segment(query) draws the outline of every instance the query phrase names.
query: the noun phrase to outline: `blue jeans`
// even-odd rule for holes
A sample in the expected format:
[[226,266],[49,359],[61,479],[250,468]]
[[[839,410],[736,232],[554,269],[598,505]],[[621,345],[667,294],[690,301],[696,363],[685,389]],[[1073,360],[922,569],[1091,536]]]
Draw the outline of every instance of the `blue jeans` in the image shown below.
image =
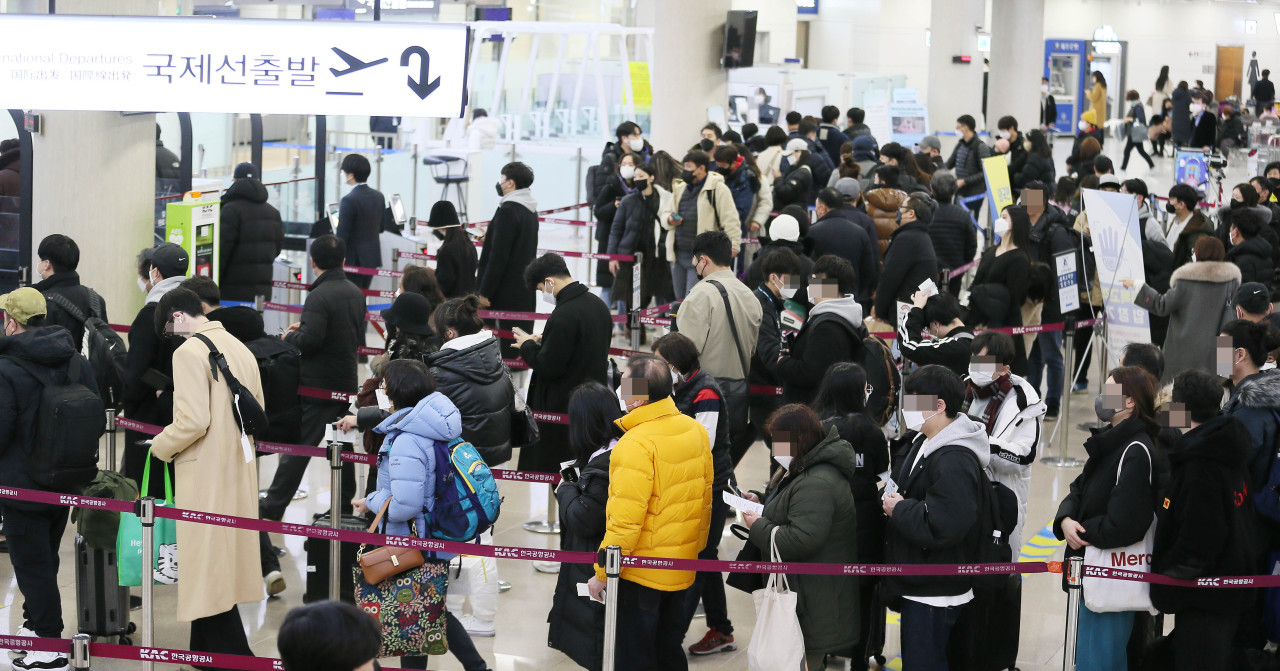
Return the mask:
[[683,251],[677,249],[675,254],[676,258],[671,267],[674,293],[677,300],[683,300],[687,295],[689,291],[699,280],[695,269],[691,251]]
[[1127,671],[1127,656],[1126,649],[1133,627],[1135,612],[1095,613],[1089,610],[1082,601],[1079,612],[1076,667],[1082,671]]
[[902,671],[948,671],[947,647],[951,631],[956,623],[963,606],[949,607],[934,607],[905,598],[902,600],[900,633],[903,664]]
[[1059,404],[1064,384],[1064,361],[1062,349],[1063,332],[1057,332],[1046,332],[1038,334],[1028,360],[1029,373],[1026,380],[1039,391],[1044,369],[1047,364],[1048,372],[1048,387],[1043,394],[1047,405]]

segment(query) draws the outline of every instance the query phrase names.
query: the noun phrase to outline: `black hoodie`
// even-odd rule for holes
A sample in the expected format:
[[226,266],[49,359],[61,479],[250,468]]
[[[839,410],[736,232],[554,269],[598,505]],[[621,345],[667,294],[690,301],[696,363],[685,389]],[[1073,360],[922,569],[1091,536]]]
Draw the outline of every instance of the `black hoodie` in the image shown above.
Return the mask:
[[[1255,573],[1251,507],[1248,498],[1248,472],[1245,466],[1251,443],[1246,427],[1229,414],[1214,418],[1187,432],[1167,454],[1172,468],[1169,484],[1157,509],[1158,518],[1152,560],[1152,571],[1175,578],[1192,580],[1203,577],[1250,575]],[[1204,611],[1226,615],[1238,612],[1255,597],[1252,590],[1175,587],[1153,584],[1151,590],[1152,604],[1162,612],[1175,614],[1189,610]]]
[[[26,460],[31,451],[43,385],[11,359],[16,358],[50,370],[59,382],[64,381],[69,361],[73,357],[80,358],[80,382],[93,391],[98,389],[91,367],[79,354],[67,330],[57,326],[37,328],[0,339],[0,485],[30,489],[44,489],[34,483],[27,474]],[[48,509],[46,505],[12,500],[5,502],[3,506],[29,510]]]
[[514,396],[514,389],[507,369],[501,358],[501,349],[498,339],[491,337],[480,339],[484,331],[474,335],[461,337],[480,341],[460,349],[444,348],[428,357],[427,364],[433,371],[438,391],[446,396],[458,409],[462,416],[462,437],[475,446],[488,465],[492,467],[510,460],[512,454],[510,409]]
[[261,182],[253,178],[235,180],[221,198],[220,231],[220,272],[219,283],[222,299],[232,301],[253,301],[258,294],[270,298],[273,273],[272,264],[283,248],[284,236],[283,224],[278,209],[267,203],[268,191]]

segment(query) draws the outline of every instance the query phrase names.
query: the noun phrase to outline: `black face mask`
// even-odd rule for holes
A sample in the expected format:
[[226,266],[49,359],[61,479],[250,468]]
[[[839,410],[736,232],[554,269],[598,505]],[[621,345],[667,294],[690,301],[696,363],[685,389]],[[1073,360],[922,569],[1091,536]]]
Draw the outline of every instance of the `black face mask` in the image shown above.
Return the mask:
[[633,185],[637,190],[642,191],[648,188],[649,184],[648,180],[642,179],[633,179]]
[[717,172],[726,178],[730,176],[733,170],[726,168],[717,168]]
[[681,174],[681,178],[686,184],[690,184],[694,182],[694,175],[692,171],[688,170],[684,170]]
[[1240,201],[1232,200],[1230,205],[1231,209],[1238,209],[1242,208],[1246,206],[1244,202]]
[[1165,210],[1170,214],[1176,214],[1176,209],[1172,203],[1165,204]]
[[505,196],[502,186],[501,182],[495,184],[495,188],[498,195],[501,197]]

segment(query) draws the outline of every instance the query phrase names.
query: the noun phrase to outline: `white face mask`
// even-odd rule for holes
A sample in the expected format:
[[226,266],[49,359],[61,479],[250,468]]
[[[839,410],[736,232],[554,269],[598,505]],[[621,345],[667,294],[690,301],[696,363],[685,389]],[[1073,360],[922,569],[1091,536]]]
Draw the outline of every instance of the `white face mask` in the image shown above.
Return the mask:
[[639,137],[632,137],[627,141],[632,151],[639,152],[644,150],[645,146],[643,136]]
[[1078,123],[1078,127],[1080,131],[1087,131],[1091,125],[1086,121],[1082,119]]
[[991,385],[994,379],[994,375],[989,371],[980,371],[971,367],[969,373],[969,380],[976,386],[981,388]]
[[626,180],[629,180],[633,178],[635,170],[635,167],[631,165],[624,165],[619,168],[619,173],[622,178]]
[[930,419],[938,414],[936,412],[928,416],[924,411],[905,411],[904,409],[903,414],[904,422],[907,428],[914,431],[920,431],[925,423]]
[[540,286],[539,297],[544,305],[554,310],[557,305],[556,298],[552,291],[553,285],[549,282],[545,282]]
[[999,130],[997,134],[1000,138],[1008,140],[1011,138],[1011,132],[1006,130]]
[[1049,91],[1049,86],[1046,84],[1042,84],[1041,89],[1042,93],[1046,93],[1046,95]]
[[1276,368],[1276,364],[1271,362],[1266,362],[1259,370],[1271,370]]
[[774,460],[785,470],[789,470],[789,467],[792,460],[792,456],[783,456],[779,455],[774,457]]
[[375,390],[378,407],[383,410],[388,410],[391,408],[391,404],[385,390],[379,388]]
[[135,279],[140,290],[144,294],[148,294],[148,289],[147,282],[140,277]]
[[795,286],[788,288],[785,283],[780,280],[774,282],[772,279],[773,286],[777,288],[779,294],[784,297],[795,299],[798,293],[799,293],[800,286]]
[[1202,104],[1193,104],[1189,107],[1192,114],[1199,114],[1205,110],[1205,106]]
[[755,98],[756,104],[759,106],[763,106],[766,102],[766,97],[758,94]]
[[673,367],[670,370],[672,382],[673,386],[677,386],[684,382],[684,376],[676,371]]
[[1000,218],[995,221],[993,230],[995,234],[1003,237],[1010,231],[1011,227],[1010,222],[1002,218]]

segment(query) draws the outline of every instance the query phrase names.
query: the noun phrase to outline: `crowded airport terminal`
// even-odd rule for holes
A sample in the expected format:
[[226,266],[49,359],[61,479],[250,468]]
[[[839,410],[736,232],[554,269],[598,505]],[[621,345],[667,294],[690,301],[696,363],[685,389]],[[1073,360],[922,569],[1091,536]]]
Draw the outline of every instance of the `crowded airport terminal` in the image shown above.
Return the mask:
[[1271,69],[1280,74],[1279,0],[0,0],[0,420],[0,670],[485,671],[1280,671],[1280,113]]

